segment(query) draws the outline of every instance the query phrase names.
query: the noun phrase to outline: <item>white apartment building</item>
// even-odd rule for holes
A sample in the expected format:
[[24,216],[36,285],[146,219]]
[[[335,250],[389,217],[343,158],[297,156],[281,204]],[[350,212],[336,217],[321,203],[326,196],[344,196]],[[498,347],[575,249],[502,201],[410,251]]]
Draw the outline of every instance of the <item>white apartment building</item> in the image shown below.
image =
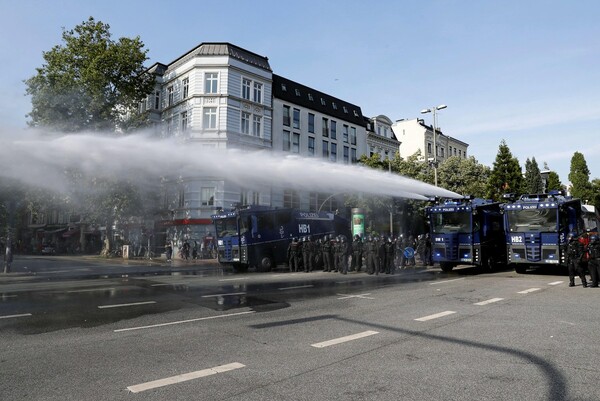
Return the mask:
[[403,158],[413,155],[418,151],[421,151],[421,155],[427,160],[431,160],[435,157],[434,148],[437,155],[436,160],[440,163],[452,156],[467,158],[467,152],[468,144],[455,138],[445,135],[437,126],[435,139],[433,132],[433,128],[425,124],[423,119],[413,119],[411,120],[398,120],[392,126],[393,131],[397,139],[401,142],[400,151]]
[[367,152],[368,156],[372,156],[374,154],[379,154],[382,160],[392,160],[396,154],[400,152],[400,146],[401,142],[398,141],[392,129],[392,121],[386,115],[379,115],[379,116],[368,119],[367,130]]

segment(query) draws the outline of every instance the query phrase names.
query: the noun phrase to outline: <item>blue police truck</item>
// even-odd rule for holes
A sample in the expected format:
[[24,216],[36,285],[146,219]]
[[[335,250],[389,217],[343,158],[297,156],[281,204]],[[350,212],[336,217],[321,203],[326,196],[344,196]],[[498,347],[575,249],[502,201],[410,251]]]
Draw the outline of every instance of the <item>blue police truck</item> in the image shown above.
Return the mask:
[[229,211],[224,211],[212,216],[216,231],[218,259],[221,264],[232,266],[235,271],[245,271],[252,267],[259,271],[270,271],[278,265],[287,262],[287,249],[293,238],[300,238],[310,236],[314,240],[321,238],[326,234],[343,235],[350,236],[350,225],[348,220],[331,212],[309,212],[288,208],[275,208],[263,206],[245,206]]
[[514,266],[516,273],[524,273],[528,267],[545,265],[566,266],[566,245],[568,234],[572,233],[578,236],[586,231],[582,215],[582,207],[580,199],[568,197],[557,191],[545,194],[531,194],[521,195],[518,199],[509,194],[503,196],[510,201],[502,205],[504,214],[504,228],[506,237],[507,257],[507,263]]
[[426,208],[426,213],[429,223],[432,246],[432,259],[434,263],[439,263],[442,270],[446,272],[450,271],[456,266],[462,264],[477,266],[485,270],[492,270],[496,265],[505,263],[506,259],[505,240],[500,203],[477,198],[466,198],[464,199],[442,200]]

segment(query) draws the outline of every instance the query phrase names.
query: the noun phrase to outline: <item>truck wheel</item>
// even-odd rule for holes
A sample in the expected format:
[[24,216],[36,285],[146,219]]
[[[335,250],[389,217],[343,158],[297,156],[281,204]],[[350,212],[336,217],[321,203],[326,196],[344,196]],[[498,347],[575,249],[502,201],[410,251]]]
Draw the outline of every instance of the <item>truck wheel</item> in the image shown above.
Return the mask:
[[259,267],[257,265],[258,271],[263,272],[267,272],[271,271],[274,267],[274,262],[272,257],[268,256],[266,256],[262,257]]
[[449,272],[452,271],[453,267],[454,267],[453,264],[449,263],[441,262],[440,265],[441,270],[445,272]]
[[525,273],[527,269],[525,265],[522,265],[518,264],[516,265],[515,266],[515,272],[519,274],[523,274]]

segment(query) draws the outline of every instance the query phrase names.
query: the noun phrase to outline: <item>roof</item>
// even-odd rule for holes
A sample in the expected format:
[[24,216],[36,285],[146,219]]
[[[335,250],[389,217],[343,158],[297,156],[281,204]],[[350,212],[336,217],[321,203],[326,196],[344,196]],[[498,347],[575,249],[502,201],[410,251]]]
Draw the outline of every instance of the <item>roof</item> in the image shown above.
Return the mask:
[[364,118],[360,107],[332,96],[316,90],[275,74],[273,74],[273,94],[275,98],[313,110],[323,114],[332,116],[359,126],[366,127],[366,122]]
[[199,56],[228,56],[241,61],[247,64],[255,66],[271,72],[272,71],[268,61],[268,58],[249,51],[242,48],[226,42],[204,42],[188,52],[168,64],[168,68],[174,68],[192,58]]

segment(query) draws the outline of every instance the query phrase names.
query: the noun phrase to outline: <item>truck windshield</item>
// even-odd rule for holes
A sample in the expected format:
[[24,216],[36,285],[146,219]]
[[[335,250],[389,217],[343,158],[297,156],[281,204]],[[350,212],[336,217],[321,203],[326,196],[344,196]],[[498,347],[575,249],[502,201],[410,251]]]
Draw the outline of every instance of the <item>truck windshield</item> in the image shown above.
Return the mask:
[[230,218],[220,219],[215,220],[215,225],[217,237],[220,238],[227,236],[233,235],[237,235],[237,225],[235,216]]
[[445,212],[443,213],[436,213],[432,215],[433,233],[439,233],[456,232],[467,233],[471,232],[470,225],[471,214],[467,212]]
[[558,226],[557,213],[557,209],[541,209],[512,210],[508,211],[507,210],[509,226],[511,232],[557,232]]

